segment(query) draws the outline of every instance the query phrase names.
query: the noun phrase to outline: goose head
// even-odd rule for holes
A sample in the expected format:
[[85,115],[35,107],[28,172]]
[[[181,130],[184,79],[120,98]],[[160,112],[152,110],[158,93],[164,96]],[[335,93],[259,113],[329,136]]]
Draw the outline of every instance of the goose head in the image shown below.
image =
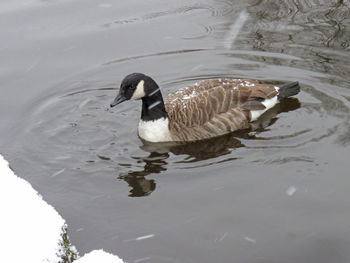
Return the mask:
[[119,93],[115,99],[109,106],[113,107],[125,101],[130,100],[139,100],[153,95],[159,91],[159,87],[152,78],[141,73],[133,73],[126,76],[122,81],[120,88]]

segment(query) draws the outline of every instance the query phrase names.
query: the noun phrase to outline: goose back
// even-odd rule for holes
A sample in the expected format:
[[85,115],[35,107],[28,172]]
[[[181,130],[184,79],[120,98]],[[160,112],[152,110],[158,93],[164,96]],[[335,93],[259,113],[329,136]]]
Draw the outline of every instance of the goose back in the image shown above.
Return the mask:
[[251,121],[251,111],[256,110],[262,110],[266,108],[261,102],[267,99],[271,99],[279,93],[275,88],[264,84],[256,80],[240,79],[208,79],[181,89],[169,95],[165,100],[165,105],[169,120],[169,130],[174,141],[188,141],[204,139],[225,134],[240,129],[250,128],[249,121]]

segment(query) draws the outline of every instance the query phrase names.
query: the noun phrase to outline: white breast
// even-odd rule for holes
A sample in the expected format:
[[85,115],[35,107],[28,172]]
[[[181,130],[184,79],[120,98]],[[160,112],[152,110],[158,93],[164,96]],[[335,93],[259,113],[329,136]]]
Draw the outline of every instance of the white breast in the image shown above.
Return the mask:
[[138,127],[138,135],[143,139],[150,142],[161,142],[172,141],[168,126],[169,122],[168,118],[162,118],[152,121],[144,121],[140,120]]

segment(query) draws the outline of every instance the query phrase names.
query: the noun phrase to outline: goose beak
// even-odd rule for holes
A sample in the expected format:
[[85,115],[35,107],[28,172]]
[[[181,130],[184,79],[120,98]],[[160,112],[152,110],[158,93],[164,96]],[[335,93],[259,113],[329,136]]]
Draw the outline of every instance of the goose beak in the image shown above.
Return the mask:
[[110,105],[110,107],[113,107],[125,101],[126,100],[127,100],[123,95],[119,94],[118,95]]

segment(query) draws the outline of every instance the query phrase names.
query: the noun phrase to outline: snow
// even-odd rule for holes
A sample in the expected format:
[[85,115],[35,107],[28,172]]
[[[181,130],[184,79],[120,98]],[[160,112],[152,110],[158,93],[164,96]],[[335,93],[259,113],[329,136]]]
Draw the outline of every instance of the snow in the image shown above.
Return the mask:
[[213,241],[216,243],[217,242],[221,242],[227,237],[229,233],[227,232],[226,231],[223,235],[222,234],[220,238],[217,238]]
[[244,239],[249,242],[255,244],[257,243],[256,240],[247,236],[244,238]]
[[146,239],[152,238],[156,235],[152,234],[149,234],[151,235],[141,236],[136,238],[135,240],[138,241]]
[[76,263],[94,263],[98,262],[105,263],[123,263],[123,261],[118,257],[112,254],[106,252],[101,249],[102,250],[95,250],[86,254],[81,258],[73,262]]
[[64,219],[60,216],[54,208],[46,203],[31,186],[28,182],[16,176],[9,167],[7,162],[0,154],[0,206],[2,210],[1,222],[2,228],[2,237],[0,241],[0,245],[2,252],[1,258],[3,262],[58,262],[62,259],[58,255],[60,248],[60,244],[62,229],[65,223]]
[[[72,252],[77,255],[75,248],[69,245],[63,246],[63,237],[65,233],[66,226],[65,221],[51,205],[47,204],[32,186],[26,181],[16,176],[9,166],[8,162],[0,154],[0,202],[1,212],[0,223],[2,227],[0,243],[1,251],[1,262],[35,262],[56,263],[63,262],[62,257],[67,251]],[[81,263],[96,262],[110,263],[108,262],[121,263],[124,262],[118,257],[100,250],[94,251],[73,262]]]
[[294,186],[290,186],[286,191],[286,194],[289,196],[293,196],[297,190]]
[[152,238],[156,235],[155,234],[151,234],[149,235],[141,236],[136,238],[124,240],[124,242],[137,241],[139,241]]

